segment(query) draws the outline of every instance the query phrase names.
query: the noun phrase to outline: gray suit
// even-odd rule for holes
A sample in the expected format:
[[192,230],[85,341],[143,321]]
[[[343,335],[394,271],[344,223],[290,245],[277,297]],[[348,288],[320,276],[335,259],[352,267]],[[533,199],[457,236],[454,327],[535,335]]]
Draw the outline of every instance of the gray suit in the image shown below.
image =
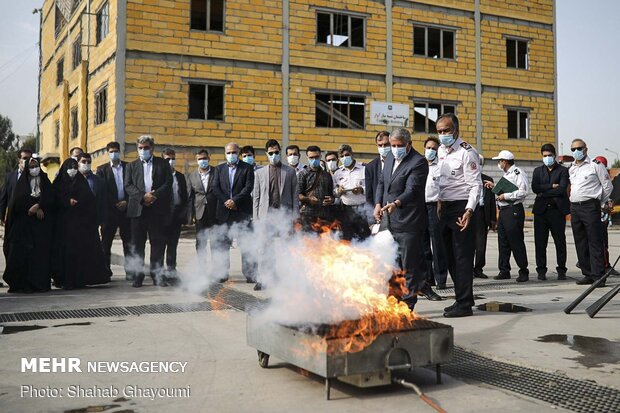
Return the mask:
[[[213,192],[213,183],[215,172],[214,167],[210,166],[207,168],[209,174],[207,191],[206,193],[198,169],[190,173],[187,178],[187,189],[189,202],[188,215],[188,220],[191,224],[191,219],[196,219],[196,221],[200,221],[204,219],[210,226],[215,224],[215,214],[217,203],[217,199]],[[203,216],[206,212],[207,216]]]
[[[280,194],[280,209],[292,213],[295,218],[298,214],[299,208],[296,170],[286,165],[281,165],[280,170],[279,184]],[[253,194],[253,220],[263,220],[267,217],[269,208],[269,173],[270,167],[266,166],[255,171],[255,176]]]

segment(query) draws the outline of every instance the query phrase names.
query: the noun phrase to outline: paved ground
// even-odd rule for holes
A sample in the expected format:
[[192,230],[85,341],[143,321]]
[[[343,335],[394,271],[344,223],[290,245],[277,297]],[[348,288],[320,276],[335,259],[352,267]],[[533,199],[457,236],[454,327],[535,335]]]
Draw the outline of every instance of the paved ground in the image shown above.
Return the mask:
[[[245,313],[221,305],[212,311],[3,323],[5,329],[0,338],[0,412],[64,412],[99,405],[92,411],[159,412],[254,412],[327,411],[342,412],[366,410],[432,412],[411,390],[393,386],[362,390],[336,383],[330,401],[324,400],[324,382],[273,358],[268,369],[259,368],[255,350],[245,344]],[[558,376],[593,382],[612,388],[610,394],[620,390],[620,295],[608,304],[595,319],[587,318],[582,305],[571,315],[565,315],[561,310],[584,289],[570,280],[559,283],[552,274],[548,282],[531,281],[526,285],[518,285],[513,281],[476,280],[477,304],[495,301],[509,302],[531,308],[532,312],[506,313],[476,311],[475,317],[447,320],[440,316],[446,302],[419,301],[419,315],[454,326],[456,345],[489,358],[552,373]],[[8,295],[5,288],[0,290],[0,313],[134,306],[151,304],[204,302],[206,297],[176,288],[159,288],[148,285],[139,290],[131,289],[124,280],[121,266],[114,265],[115,276],[111,285],[83,290],[30,295]],[[533,412],[566,411],[552,404],[475,380],[444,376],[444,385],[435,384],[433,371],[418,369],[410,376],[432,399],[448,412]],[[20,360],[25,357],[79,357],[84,365],[88,361],[175,361],[188,362],[184,373],[20,373]],[[190,388],[190,397],[141,397],[129,395],[119,401],[125,388],[131,391],[134,385],[142,388]],[[266,299],[268,291],[256,293],[240,277],[238,251],[233,249],[233,276],[227,287]],[[87,388],[118,388],[120,393],[103,397],[68,397],[77,385]],[[195,269],[193,240],[181,239],[179,255],[186,271]],[[63,397],[29,397],[28,391],[21,397],[22,385],[40,389],[52,387],[63,390]],[[495,234],[489,240],[487,274],[494,275],[497,256]],[[569,246],[569,278],[578,278],[573,241]],[[531,272],[534,272],[533,234],[531,230],[526,233]],[[610,233],[612,255],[620,253],[620,231]],[[596,290],[585,302],[590,303],[610,288]],[[15,326],[40,326],[36,330],[15,332]],[[609,405],[605,411],[620,411],[620,405]],[[548,382],[549,394],[555,391],[553,383]],[[619,284],[620,277],[614,277],[611,284]],[[548,255],[555,256],[551,246]]]

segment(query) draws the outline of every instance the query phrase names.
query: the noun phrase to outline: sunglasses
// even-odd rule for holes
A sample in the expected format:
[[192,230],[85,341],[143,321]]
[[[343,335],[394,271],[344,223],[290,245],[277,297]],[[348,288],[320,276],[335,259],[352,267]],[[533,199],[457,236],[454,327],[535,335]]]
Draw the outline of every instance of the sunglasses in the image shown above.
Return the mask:
[[581,147],[577,147],[571,148],[571,151],[579,150],[583,150],[587,147],[582,146]]
[[272,152],[267,152],[267,153],[269,156],[278,155],[280,154],[280,151],[274,151]]

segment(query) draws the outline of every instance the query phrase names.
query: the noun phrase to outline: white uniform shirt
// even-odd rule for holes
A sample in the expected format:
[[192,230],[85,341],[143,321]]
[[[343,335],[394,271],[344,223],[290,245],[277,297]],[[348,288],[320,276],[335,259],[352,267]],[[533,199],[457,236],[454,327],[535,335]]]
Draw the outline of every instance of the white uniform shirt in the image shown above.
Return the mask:
[[334,173],[333,178],[335,195],[337,192],[337,188],[341,187],[346,190],[349,190],[340,195],[340,202],[345,205],[351,206],[362,205],[366,202],[366,197],[364,193],[354,194],[351,190],[357,187],[365,188],[365,167],[357,161],[351,170],[341,165]]
[[440,170],[437,158],[435,158],[432,163],[429,164],[429,172],[426,183],[425,190],[425,201],[428,203],[433,202],[437,202],[439,198],[439,186]]
[[613,188],[609,175],[603,165],[592,162],[587,156],[582,163],[578,164],[573,163],[569,170],[569,174],[571,186],[570,199],[571,202],[580,202],[597,199],[604,203],[608,201]]
[[443,145],[440,145],[437,156],[439,160],[438,165],[440,170],[439,185],[439,201],[451,201],[466,200],[467,204],[466,208],[475,209],[478,203],[482,188],[481,173],[479,163],[479,156],[476,150],[472,146],[465,142],[461,138],[457,138],[452,146],[447,148]]
[[497,201],[497,206],[502,207],[512,204],[521,204],[525,199],[529,190],[529,184],[527,175],[519,168],[513,165],[504,173],[503,178],[514,184],[519,188],[515,191],[508,193],[504,193],[505,201]]

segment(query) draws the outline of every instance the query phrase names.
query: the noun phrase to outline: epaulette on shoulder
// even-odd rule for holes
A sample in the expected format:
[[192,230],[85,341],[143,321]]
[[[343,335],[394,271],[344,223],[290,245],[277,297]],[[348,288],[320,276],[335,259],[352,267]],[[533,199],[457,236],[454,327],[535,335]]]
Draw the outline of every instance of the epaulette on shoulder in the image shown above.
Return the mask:
[[517,168],[515,168],[514,171],[515,175],[519,175],[520,174],[520,170]]
[[459,145],[462,147],[467,150],[471,150],[473,149],[471,145],[466,142],[463,142]]

